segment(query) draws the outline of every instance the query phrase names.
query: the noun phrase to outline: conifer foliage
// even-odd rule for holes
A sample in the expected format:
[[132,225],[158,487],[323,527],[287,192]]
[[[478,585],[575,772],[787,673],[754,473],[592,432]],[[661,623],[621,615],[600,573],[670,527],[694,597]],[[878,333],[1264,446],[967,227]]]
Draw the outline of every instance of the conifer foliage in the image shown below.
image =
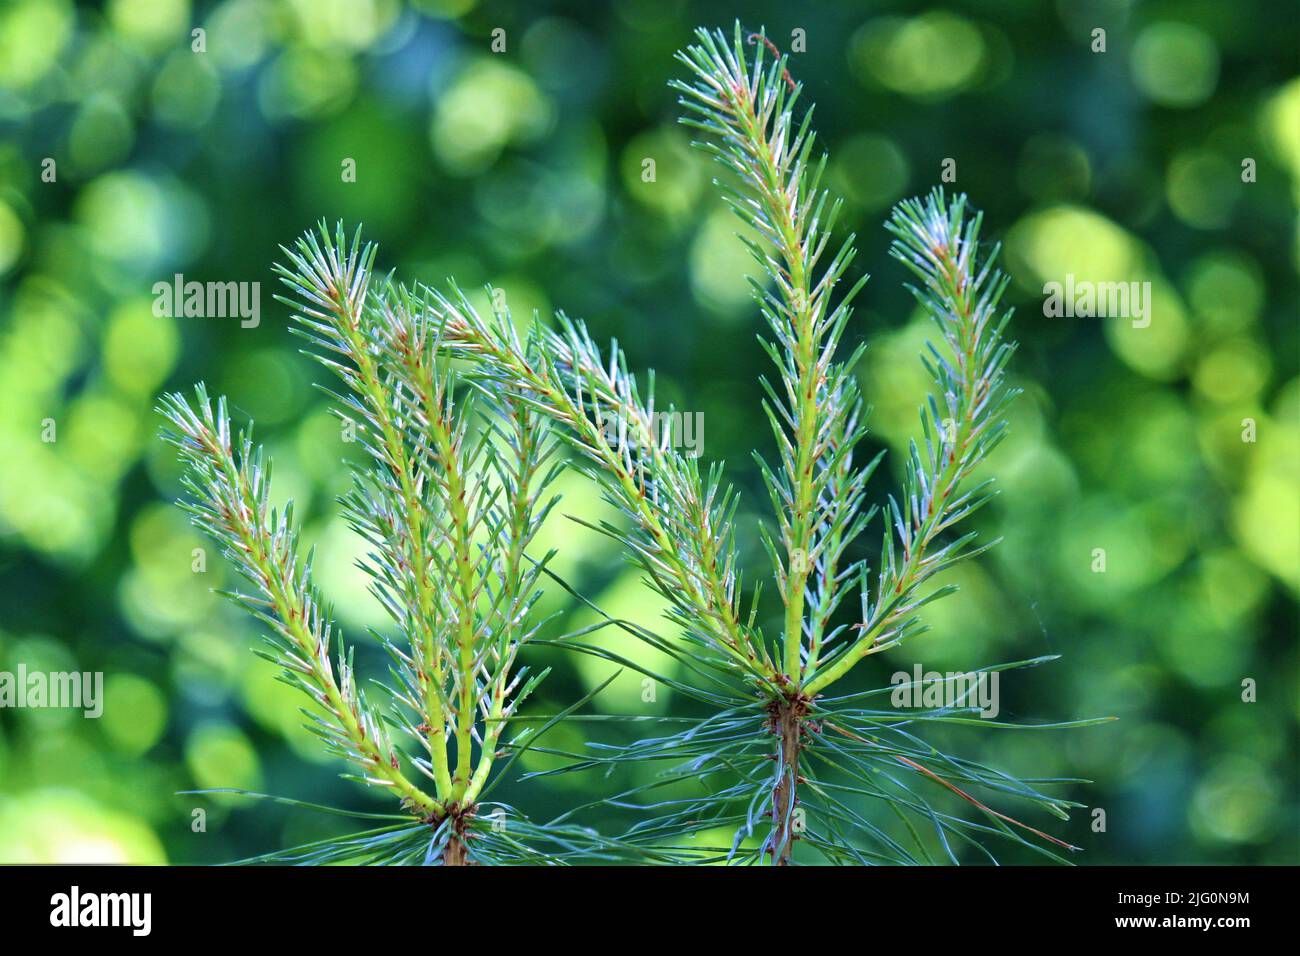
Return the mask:
[[[280,269],[309,349],[339,380],[338,413],[357,428],[368,458],[342,508],[370,549],[365,568],[398,636],[384,641],[394,665],[380,705],[363,693],[336,627],[311,582],[311,557],[299,557],[293,512],[270,505],[270,464],[248,438],[233,439],[224,401],[168,395],[161,405],[183,459],[194,520],[222,545],[249,586],[232,595],[269,627],[271,661],[314,702],[313,727],[331,751],[352,762],[361,781],[393,792],[404,815],[347,840],[286,852],[297,860],[492,862],[634,859],[651,862],[957,862],[963,844],[990,861],[1003,841],[1053,856],[1068,844],[995,808],[1014,800],[1065,819],[1069,802],[1046,792],[1065,781],[1023,781],[935,748],[922,737],[928,724],[1016,726],[978,718],[971,703],[901,712],[881,700],[892,688],[844,693],[838,686],[861,662],[925,631],[918,609],[955,589],[934,579],[987,547],[963,523],[993,495],[992,479],[975,473],[1005,433],[1009,401],[1006,284],[965,197],[935,192],[899,204],[886,226],[936,334],[921,359],[933,380],[905,459],[903,487],[880,506],[868,504],[868,485],[882,456],[860,454],[868,419],[856,372],[864,347],[840,348],[865,276],[850,282],[855,239],[834,239],[840,206],[822,184],[826,163],[787,61],[764,36],[737,27],[731,36],[703,30],[679,58],[688,73],[675,83],[689,123],[724,170],[721,194],[753,232],[753,289],[775,375],[763,381],[762,410],[775,435],[775,459],[757,458],[772,510],[763,538],[771,569],[742,569],[735,538],[737,496],[718,463],[703,466],[658,431],[653,376],[643,390],[616,342],[603,352],[582,322],[564,316],[519,327],[503,305],[483,314],[452,284],[440,289],[375,277],[374,247],[323,228],[300,239]],[[539,734],[507,732],[537,680],[517,660],[528,642],[590,654],[654,678],[703,716],[674,718],[662,734],[557,753],[566,764],[537,776],[642,767],[641,782],[619,794],[597,793],[549,825],[483,826],[484,798],[500,771],[498,758],[530,746]],[[559,443],[622,516],[596,528],[617,540],[669,607],[670,633],[608,617],[579,633],[555,637],[532,612],[541,587],[553,577],[531,544],[553,505],[545,490],[563,461]],[[620,627],[681,663],[680,677],[657,673],[606,648],[601,631]],[[600,837],[578,824],[597,804],[634,813],[624,833]],[[868,552],[864,533],[879,516],[881,545]],[[980,669],[984,675],[1046,661],[1046,657]],[[762,599],[764,578],[780,601],[778,614]],[[453,359],[466,370],[459,386],[447,368]]]
[[[509,720],[540,679],[516,665],[517,654],[539,626],[532,612],[548,554],[535,559],[527,550],[553,503],[543,496],[555,473],[554,446],[537,415],[507,395],[480,417],[472,395],[457,396],[452,377],[438,366],[431,312],[389,283],[372,284],[373,248],[322,229],[290,250],[279,274],[297,298],[295,318],[313,353],[343,384],[336,408],[364,448],[369,466],[359,469],[341,507],[352,528],[368,542],[371,587],[402,639],[384,641],[393,663],[382,713],[367,700],[336,626],[311,582],[311,556],[301,557],[291,505],[278,512],[270,500],[270,463],[248,435],[233,440],[224,398],[214,406],[201,384],[192,401],[179,394],[166,395],[160,406],[187,469],[185,481],[195,522],[220,544],[250,588],[231,593],[269,628],[269,659],[281,668],[282,678],[313,698],[312,727],[331,751],[355,764],[357,780],[390,790],[419,824],[379,834],[378,850],[466,863],[472,825]],[[479,828],[488,841],[497,830]]]

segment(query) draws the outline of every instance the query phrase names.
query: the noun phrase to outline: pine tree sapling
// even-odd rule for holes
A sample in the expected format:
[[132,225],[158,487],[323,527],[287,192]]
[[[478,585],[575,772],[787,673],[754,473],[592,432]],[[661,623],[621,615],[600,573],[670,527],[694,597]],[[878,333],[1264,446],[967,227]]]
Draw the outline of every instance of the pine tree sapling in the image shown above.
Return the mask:
[[[374,249],[323,231],[300,242],[279,272],[298,298],[296,319],[319,360],[344,384],[338,410],[365,449],[367,462],[343,502],[345,517],[371,548],[364,568],[401,638],[387,642],[394,678],[381,705],[363,693],[348,651],[311,581],[311,556],[302,557],[291,504],[278,512],[270,502],[270,462],[248,436],[233,440],[224,398],[214,406],[201,384],[192,402],[179,394],[166,395],[160,406],[187,469],[184,479],[195,523],[219,542],[250,588],[231,594],[270,629],[270,660],[313,701],[312,728],[332,752],[354,763],[359,781],[390,790],[417,823],[386,831],[363,849],[375,859],[435,858],[453,866],[470,860],[475,812],[499,752],[503,729],[539,679],[515,667],[518,650],[538,628],[532,612],[547,554],[536,560],[526,552],[552,504],[541,499],[554,474],[551,443],[537,414],[506,394],[489,415],[476,416],[472,401],[457,405],[450,374],[438,367],[432,312],[371,277]],[[355,857],[355,843],[334,848],[343,859]]]

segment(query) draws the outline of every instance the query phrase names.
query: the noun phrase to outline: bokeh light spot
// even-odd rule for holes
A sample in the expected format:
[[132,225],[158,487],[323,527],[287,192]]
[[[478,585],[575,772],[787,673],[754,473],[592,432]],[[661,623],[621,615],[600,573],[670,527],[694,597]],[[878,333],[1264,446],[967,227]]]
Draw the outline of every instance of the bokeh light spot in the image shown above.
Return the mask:
[[1178,22],[1158,22],[1144,28],[1134,43],[1131,54],[1131,67],[1135,84],[1148,99],[1161,106],[1185,108],[1201,104],[1214,92],[1219,72],[1219,53],[1214,41],[1203,31],[1196,27]]
[[890,90],[920,99],[940,99],[950,96],[971,85],[978,79],[985,64],[986,47],[979,29],[967,19],[951,13],[936,11],[908,19],[888,17],[871,21],[856,33],[850,42],[850,62],[860,75],[870,78]]

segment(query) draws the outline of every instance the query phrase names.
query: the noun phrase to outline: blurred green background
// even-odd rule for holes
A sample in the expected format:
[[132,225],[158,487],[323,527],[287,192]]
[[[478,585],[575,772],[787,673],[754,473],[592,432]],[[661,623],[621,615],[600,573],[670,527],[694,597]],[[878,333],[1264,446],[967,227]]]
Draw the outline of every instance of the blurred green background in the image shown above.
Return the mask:
[[[745,489],[741,544],[754,568],[766,567],[755,532],[765,501],[748,450],[772,448],[755,377],[766,369],[734,220],[708,186],[712,171],[675,121],[672,54],[698,25],[765,27],[781,48],[806,31],[791,66],[806,84],[868,282],[846,338],[873,341],[862,371],[875,442],[898,450],[912,432],[926,380],[916,354],[927,333],[879,226],[892,202],[934,186],[946,158],[1004,249],[1019,342],[1012,435],[992,462],[1003,492],[977,524],[1006,542],[955,575],[962,592],[928,608],[935,631],[863,669],[871,686],[918,661],[940,671],[1060,652],[1062,661],[1003,679],[1003,718],[1045,720],[1115,714],[1119,722],[1066,734],[954,734],[953,748],[1024,774],[1095,779],[1070,795],[1106,812],[1106,832],[1092,832],[1087,810],[1064,825],[1029,819],[1086,848],[1080,863],[1297,862],[1297,593],[1300,589],[1300,382],[1297,365],[1300,163],[1300,86],[1295,5],[1153,2],[754,3],[691,5],[673,0],[507,4],[469,0],[119,0],[101,6],[49,0],[0,3],[0,669],[103,670],[108,698],[98,721],[64,710],[0,710],[0,861],[221,862],[311,838],[336,825],[301,811],[174,795],[182,789],[237,786],[360,809],[386,804],[344,780],[299,726],[298,701],[252,653],[254,625],[209,590],[231,579],[220,559],[193,574],[190,551],[203,544],[174,505],[178,468],[157,437],[156,393],[204,379],[250,418],[276,458],[277,498],[294,497],[320,550],[320,581],[365,660],[380,666],[364,628],[385,623],[353,564],[359,545],[335,513],[348,449],[271,291],[276,250],[320,217],[361,223],[404,278],[504,289],[516,315],[562,308],[625,345],[635,368],[657,368],[662,393],[705,418],[705,448]],[[660,608],[607,542],[558,517],[547,528],[560,573],[611,612],[658,627]],[[1065,277],[1151,282],[1154,322],[1043,317],[1042,284]],[[180,272],[189,280],[260,281],[262,322],[153,316],[151,286]],[[504,797],[542,819],[615,784],[572,778],[502,788]],[[596,662],[533,654],[556,668],[531,708],[554,713],[610,672]],[[624,674],[596,703],[611,713],[673,712],[669,694],[643,704],[638,679]],[[579,479],[563,479],[564,511],[590,515],[601,506]],[[577,723],[556,733],[556,746],[583,746]],[[898,474],[884,467],[874,489],[883,496]],[[1244,678],[1258,682],[1258,702],[1241,701]],[[207,810],[206,833],[192,830],[193,808]],[[505,30],[506,52],[490,51],[493,29]],[[42,442],[43,420],[55,420],[57,441]],[[557,629],[591,622],[574,612]]]

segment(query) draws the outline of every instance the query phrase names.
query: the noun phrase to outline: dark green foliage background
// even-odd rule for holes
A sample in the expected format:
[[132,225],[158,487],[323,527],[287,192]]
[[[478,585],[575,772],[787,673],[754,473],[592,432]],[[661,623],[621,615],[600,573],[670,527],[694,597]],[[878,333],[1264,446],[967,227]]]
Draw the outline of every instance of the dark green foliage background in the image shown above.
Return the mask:
[[[503,288],[517,317],[562,308],[623,343],[637,368],[657,368],[662,396],[704,416],[706,455],[724,458],[746,492],[742,547],[763,568],[754,527],[766,503],[748,454],[772,442],[759,410],[759,320],[740,275],[747,255],[675,117],[672,54],[699,24],[763,26],[783,50],[802,28],[808,52],[793,54],[861,250],[856,268],[873,273],[847,335],[874,342],[862,370],[876,442],[897,449],[913,431],[925,378],[916,354],[926,334],[880,225],[893,201],[931,188],[946,157],[1004,249],[1017,313],[1013,434],[991,463],[1004,491],[977,524],[1006,542],[954,576],[963,591],[928,608],[934,632],[862,668],[861,686],[884,684],[896,669],[956,670],[1057,652],[1064,660],[1003,678],[1003,718],[1036,721],[1116,714],[1119,722],[1069,733],[954,732],[943,744],[1022,774],[1095,779],[1071,795],[1107,812],[1104,834],[1081,812],[1067,826],[1027,819],[1085,847],[1081,863],[1297,861],[1296,593],[1300,588],[1300,388],[1296,357],[1300,102],[1294,6],[1200,2],[763,3],[690,5],[670,0],[509,4],[455,0],[124,2],[94,5],[13,0],[0,11],[0,667],[105,672],[108,702],[99,721],[60,711],[0,711],[0,861],[224,861],[331,832],[332,819],[174,793],[230,785],[362,809],[385,804],[339,779],[298,726],[297,702],[249,652],[253,625],[208,590],[230,580],[220,559],[191,572],[196,537],[172,505],[178,469],[156,435],[155,394],[203,379],[253,419],[276,459],[279,497],[294,496],[321,551],[321,583],[379,674],[366,626],[383,626],[351,564],[357,545],[335,517],[349,451],[271,293],[276,250],[320,217],[364,223],[384,265],[411,279]],[[548,530],[560,573],[610,611],[656,627],[660,609],[607,543],[559,517]],[[1043,317],[1042,284],[1065,277],[1152,282],[1153,323]],[[192,281],[261,281],[261,322],[153,316],[151,287],[179,272]],[[576,777],[502,788],[509,800],[543,819],[616,784]],[[608,676],[605,665],[534,653],[555,668],[531,712],[554,713]],[[651,715],[683,712],[667,695],[650,702],[627,673],[596,701],[601,712]],[[574,478],[561,510],[591,517],[601,505]],[[553,746],[580,749],[586,724],[557,730]],[[190,51],[191,27],[206,28],[206,53]],[[1090,51],[1092,28],[1106,29],[1106,53]],[[1241,702],[1245,678],[1258,682],[1258,703]],[[592,621],[578,612],[554,623],[557,631]],[[489,51],[495,27],[506,30],[506,53]],[[1258,182],[1241,182],[1245,157],[1256,161]],[[193,808],[207,810],[206,832],[192,832]],[[56,421],[57,442],[41,442],[42,420]],[[882,496],[897,476],[885,466],[875,481]],[[57,181],[40,180],[45,157],[57,161]],[[343,159],[356,160],[357,182],[342,182]],[[1093,573],[1095,548],[1106,549],[1106,573]],[[1259,440],[1241,441],[1249,417]]]

